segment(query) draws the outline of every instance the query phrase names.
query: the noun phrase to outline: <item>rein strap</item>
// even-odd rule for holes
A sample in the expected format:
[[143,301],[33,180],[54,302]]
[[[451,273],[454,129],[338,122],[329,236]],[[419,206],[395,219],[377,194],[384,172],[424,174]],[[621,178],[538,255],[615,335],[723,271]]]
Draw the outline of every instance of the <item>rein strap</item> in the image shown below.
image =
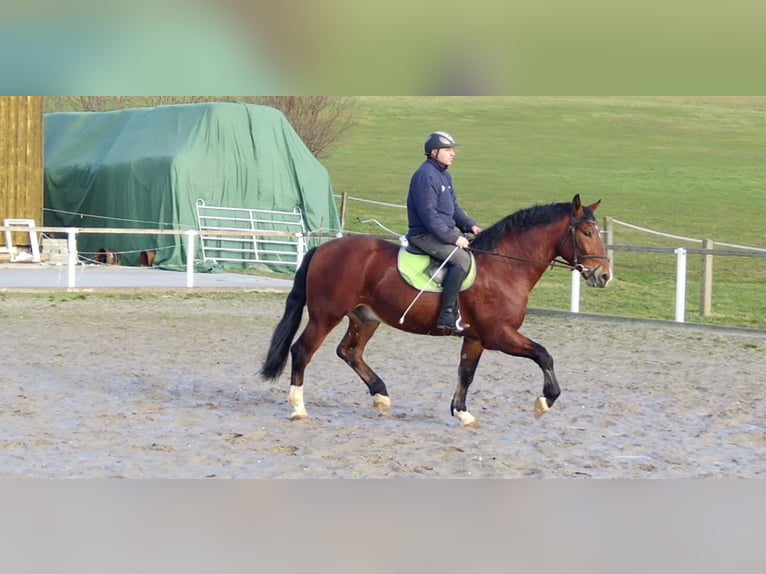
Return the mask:
[[474,248],[469,246],[467,249],[471,251],[531,264],[545,265],[551,268],[557,267],[563,267],[571,271],[577,271],[582,274],[587,268],[578,261],[581,259],[600,259],[607,260],[609,257],[598,255],[587,255],[580,258],[579,249],[576,237],[576,229],[578,225],[589,220],[585,218],[575,219],[573,215],[569,228],[559,244],[558,249],[566,242],[567,238],[571,236],[573,244],[574,262],[575,263],[571,264],[564,260],[556,257],[549,262],[537,261]]

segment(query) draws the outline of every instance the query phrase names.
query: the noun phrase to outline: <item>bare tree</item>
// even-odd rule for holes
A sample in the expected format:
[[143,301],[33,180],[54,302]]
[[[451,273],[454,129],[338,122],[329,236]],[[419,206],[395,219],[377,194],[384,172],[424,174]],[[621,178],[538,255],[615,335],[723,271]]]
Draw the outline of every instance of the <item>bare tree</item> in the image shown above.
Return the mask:
[[164,105],[201,103],[206,102],[237,102],[264,105],[278,109],[282,112],[308,148],[318,158],[326,156],[339,142],[344,134],[355,125],[355,102],[354,97],[334,96],[145,96],[58,96],[47,98],[46,107],[47,111],[89,111],[96,112],[137,107],[152,107]]
[[274,96],[272,97],[255,97],[253,103],[270,106],[280,110],[299,134],[306,145],[316,157],[324,157],[347,131],[355,125],[354,114],[354,100],[350,97],[328,96]]

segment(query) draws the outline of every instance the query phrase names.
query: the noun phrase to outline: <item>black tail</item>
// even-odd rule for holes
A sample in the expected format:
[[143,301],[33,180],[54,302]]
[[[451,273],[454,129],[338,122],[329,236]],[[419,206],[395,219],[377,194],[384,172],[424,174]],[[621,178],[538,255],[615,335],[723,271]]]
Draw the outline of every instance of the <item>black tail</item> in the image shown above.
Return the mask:
[[288,296],[285,306],[285,311],[272,336],[271,342],[267,355],[260,372],[262,378],[273,380],[278,378],[286,365],[290,347],[301,322],[303,309],[306,303],[306,295],[307,273],[310,262],[317,248],[312,248],[304,257],[302,263],[295,276],[293,286]]

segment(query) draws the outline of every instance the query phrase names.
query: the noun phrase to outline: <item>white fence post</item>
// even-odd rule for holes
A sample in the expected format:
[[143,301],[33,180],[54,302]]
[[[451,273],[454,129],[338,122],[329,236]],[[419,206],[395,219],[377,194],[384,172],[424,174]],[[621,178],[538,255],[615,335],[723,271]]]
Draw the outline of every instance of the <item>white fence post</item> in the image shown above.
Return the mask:
[[306,251],[306,242],[304,234],[300,233],[296,233],[297,244],[297,248],[296,271],[301,266],[304,255]]
[[187,251],[187,288],[192,288],[194,284],[194,266],[195,244],[196,231],[192,229],[186,231],[187,243],[186,247]]
[[[712,253],[703,253],[702,280],[700,314],[702,316],[710,316],[712,313],[712,297],[713,275],[713,257]],[[714,242],[710,239],[705,239],[702,243],[702,249],[710,251],[714,250]]]
[[77,260],[77,247],[76,238],[77,228],[67,228],[68,269],[68,288],[72,290],[75,286],[75,271]]
[[614,235],[614,222],[612,217],[606,217],[605,220],[606,248],[607,246],[607,258],[611,268],[612,279],[616,278],[615,277],[614,250],[609,248],[615,244]]
[[571,275],[571,279],[572,283],[571,288],[571,312],[575,313],[579,313],[580,305],[580,273],[576,270],[572,270]]
[[676,305],[675,310],[675,321],[683,323],[685,319],[686,276],[686,258],[687,252],[685,248],[677,248],[673,251],[677,254]]

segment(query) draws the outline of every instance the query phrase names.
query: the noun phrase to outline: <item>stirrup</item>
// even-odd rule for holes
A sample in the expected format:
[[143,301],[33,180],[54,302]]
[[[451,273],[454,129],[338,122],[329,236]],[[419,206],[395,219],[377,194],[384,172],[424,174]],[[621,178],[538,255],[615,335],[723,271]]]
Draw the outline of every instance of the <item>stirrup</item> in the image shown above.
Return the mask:
[[456,333],[463,333],[464,327],[462,320],[462,316],[459,309],[456,314],[449,313],[450,317],[449,323],[442,321],[442,314],[441,314],[436,326],[437,329],[453,331],[451,332]]

